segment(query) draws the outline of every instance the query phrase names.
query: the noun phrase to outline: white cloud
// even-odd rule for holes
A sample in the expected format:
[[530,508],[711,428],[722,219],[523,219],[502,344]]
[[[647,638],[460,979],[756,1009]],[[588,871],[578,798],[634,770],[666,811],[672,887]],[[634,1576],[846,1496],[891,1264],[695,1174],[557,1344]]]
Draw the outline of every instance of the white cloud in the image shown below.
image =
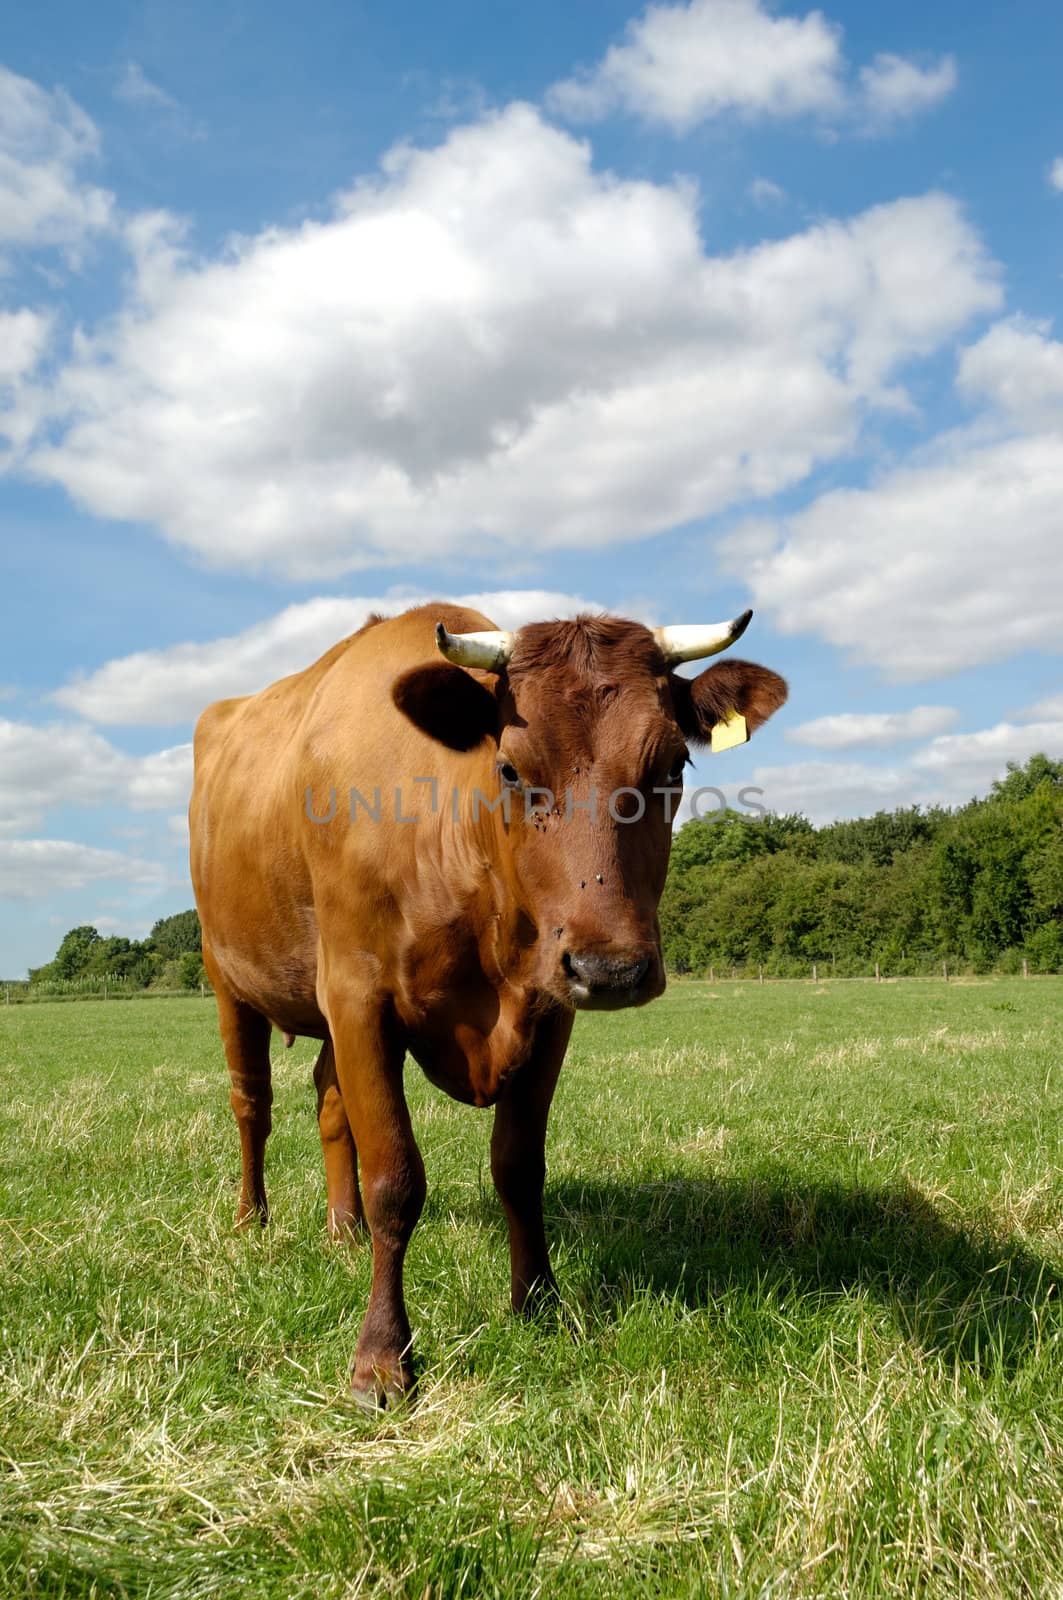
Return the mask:
[[1059,156],[1053,161],[1049,170],[1049,182],[1052,188],[1058,192],[1063,192],[1063,156]]
[[921,681],[1031,649],[1058,650],[1063,639],[1063,446],[1057,437],[1037,437],[955,450],[940,464],[899,469],[870,490],[834,490],[779,526],[741,529],[728,542],[729,561],[751,587],[756,605],[767,609],[785,633],[814,633],[897,681]]
[[692,189],[620,180],[593,170],[589,149],[519,104],[424,151],[393,150],[380,178],[343,196],[332,219],[239,242],[216,263],[192,263],[162,218],[143,219],[131,240],[139,255],[138,298],[98,337],[86,340],[58,383],[56,441],[31,451],[27,470],[61,484],[92,513],[153,524],[210,563],[246,569],[267,565],[304,578],[375,565],[458,558],[472,539],[525,561],[558,546],[592,547],[644,536],[783,489],[852,445],[868,404],[897,403],[896,370],[999,302],[996,273],[955,203],[940,194],[902,201],[724,258],[703,253]]
[[757,177],[749,184],[747,192],[751,200],[759,207],[767,207],[781,204],[786,198],[786,192],[780,185],[769,179],[762,177]]
[[1048,337],[1048,326],[1017,318],[996,324],[984,337],[963,352],[958,365],[957,387],[970,398],[987,401],[1006,418],[1029,428],[1063,427],[1063,343]]
[[35,725],[0,719],[0,836],[22,833],[39,825],[46,813],[64,806],[128,805],[134,810],[169,810],[187,802],[191,786],[192,750],[188,743],[140,757],[122,752],[85,724]]
[[404,87],[417,85],[430,92],[430,97],[422,109],[422,116],[444,122],[468,122],[482,117],[489,108],[489,98],[483,86],[476,79],[460,76],[444,76],[440,81],[425,73],[414,70],[404,75]]
[[872,814],[877,811],[916,803],[911,776],[903,767],[882,767],[868,763],[851,762],[847,763],[810,760],[798,763],[755,767],[750,784],[762,791],[758,803],[779,814],[802,813],[818,824],[844,817]]
[[184,141],[200,140],[206,137],[206,126],[190,114],[178,99],[149,77],[138,62],[128,61],[123,69],[114,89],[115,98],[138,111],[150,116],[150,122],[164,128],[169,136]]
[[1008,762],[1023,763],[1036,753],[1043,752],[1056,759],[1063,755],[1063,719],[1020,724],[1004,721],[983,730],[939,737],[913,756],[912,765],[917,772],[939,781],[958,799],[965,799],[976,793],[984,793],[991,782],[1005,775]]
[[[241,633],[203,643],[185,643],[162,650],[140,652],[110,661],[90,675],[76,678],[51,696],[59,703],[97,723],[171,725],[192,721],[211,700],[256,692],[274,680],[309,665],[335,643],[361,626],[370,613],[394,614],[415,603],[444,596],[403,593],[377,597],[321,597],[294,605]],[[481,611],[502,627],[515,628],[527,622],[600,609],[596,604],[575,596],[539,590],[513,590],[454,597],[456,603]]]
[[886,748],[905,741],[924,738],[944,732],[959,720],[959,712],[954,708],[943,706],[917,706],[908,711],[893,713],[842,713],[818,718],[787,730],[786,737],[793,742],[818,748],[838,750],[863,746],[867,747]]
[[994,781],[1005,776],[1008,762],[1024,763],[1032,755],[1042,751],[1058,759],[1063,753],[1063,719],[1024,726],[1003,722],[985,730],[936,737],[903,762],[880,766],[869,762],[810,761],[754,768],[751,784],[762,789],[761,804],[778,813],[801,811],[817,823],[918,804],[956,806],[987,793]]
[[898,681],[921,681],[1035,648],[1056,653],[1063,643],[1063,347],[1029,324],[1003,323],[994,328],[960,358],[958,382],[963,393],[988,400],[991,408],[972,429],[940,437],[918,462],[892,470],[870,488],[832,491],[780,523],[750,522],[727,540],[724,555],[785,632],[816,634]]
[[[59,248],[74,262],[87,236],[110,225],[113,199],[107,192],[84,181],[81,170],[97,154],[98,138],[94,123],[61,88],[50,93],[0,65],[0,278],[12,270],[11,254],[21,249]],[[12,450],[24,446],[40,418],[40,402],[28,383],[53,337],[53,314],[24,307],[14,310],[0,310],[0,436]],[[9,464],[9,458],[0,454],[0,470]]]
[[624,42],[612,45],[597,65],[552,86],[546,97],[549,108],[573,122],[591,122],[620,110],[683,134],[705,120],[731,113],[754,121],[813,113],[843,122],[855,119],[868,132],[881,132],[940,103],[956,87],[957,71],[951,55],[925,66],[898,54],[880,53],[860,71],[857,86],[849,86],[839,27],[816,10],[801,16],[778,16],[758,0],[688,0],[688,4],[652,4],[627,26]]
[[70,841],[47,839],[0,839],[0,898],[38,899],[55,892],[76,890],[100,880],[124,880],[137,885],[162,886],[164,874],[159,865],[114,851],[101,849]]
[[177,107],[177,101],[159,85],[147,77],[141,65],[134,61],[128,61],[114,90],[116,98],[130,104],[173,110]]
[[129,802],[134,810],[164,810],[180,804],[187,806],[191,791],[193,770],[193,748],[190,742],[151,754],[136,761],[130,776],[127,790]]
[[108,226],[112,213],[112,195],[84,181],[80,169],[98,153],[98,134],[89,116],[61,89],[50,92],[0,66],[0,252],[16,247],[57,246],[74,250],[90,232]]
[[170,815],[166,820],[168,832],[177,844],[187,846],[190,836],[187,810]]
[[869,66],[862,68],[859,75],[863,105],[868,124],[873,129],[883,128],[926,111],[938,104],[952,92],[958,82],[955,60],[947,55],[934,65],[922,66],[906,58],[891,53],[879,53]]
[[[1063,757],[1063,693],[1043,699],[1022,714],[1023,722],[1002,721],[983,729],[935,736],[899,764],[884,765],[815,761],[755,769],[752,782],[765,790],[762,802],[775,812],[802,811],[817,823],[911,804],[956,806],[988,793],[993,783],[1006,775],[1009,763],[1023,764],[1040,752],[1056,759]],[[910,737],[920,713],[942,713],[952,722],[958,714],[948,708],[920,707],[896,720],[911,719],[903,737]],[[822,719],[822,723],[877,720],[871,717]],[[790,733],[791,738],[819,725],[812,722]],[[931,732],[932,717],[924,717],[921,733]]]
[[[6,440],[9,447],[16,448],[25,443],[32,431],[36,412],[35,403],[26,404],[25,388],[48,346],[53,327],[53,318],[48,314],[24,308],[13,312],[0,310],[0,439]],[[6,457],[0,454],[0,469],[6,464]]]
[[1018,714],[1022,721],[1063,722],[1063,691],[1043,698]]
[[46,349],[52,326],[52,318],[48,315],[24,308],[14,312],[0,311],[0,391],[28,375],[37,364]]
[[20,832],[39,824],[45,812],[65,804],[97,804],[108,798],[125,779],[128,759],[94,731],[79,725],[34,726],[0,718],[0,835]]
[[554,85],[547,95],[548,106],[574,121],[596,120],[617,108],[684,132],[707,118],[731,111],[755,118],[837,110],[842,102],[840,32],[817,11],[798,17],[775,17],[757,0],[690,0],[689,5],[652,5],[628,26],[624,43],[612,46],[595,69]]

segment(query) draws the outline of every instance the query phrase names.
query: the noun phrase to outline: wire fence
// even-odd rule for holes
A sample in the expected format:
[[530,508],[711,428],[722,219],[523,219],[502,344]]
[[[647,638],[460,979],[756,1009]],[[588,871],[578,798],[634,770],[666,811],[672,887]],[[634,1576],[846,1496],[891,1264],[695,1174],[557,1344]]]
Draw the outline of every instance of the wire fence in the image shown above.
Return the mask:
[[944,959],[916,970],[890,970],[885,964],[877,963],[867,970],[840,970],[828,960],[809,963],[801,967],[789,962],[786,970],[776,970],[769,964],[746,963],[710,965],[703,970],[669,974],[675,981],[742,982],[776,983],[781,982],[870,982],[877,983],[990,980],[1016,977],[1028,980],[1061,975],[1054,971],[1034,970],[1026,958],[1013,965],[985,967],[954,959]]
[[189,999],[214,998],[209,984],[200,983],[191,988],[168,985],[145,986],[117,976],[106,978],[53,979],[31,984],[28,980],[0,980],[3,1004],[8,1005],[54,1002],[99,1001],[119,1001],[135,999],[178,998]]

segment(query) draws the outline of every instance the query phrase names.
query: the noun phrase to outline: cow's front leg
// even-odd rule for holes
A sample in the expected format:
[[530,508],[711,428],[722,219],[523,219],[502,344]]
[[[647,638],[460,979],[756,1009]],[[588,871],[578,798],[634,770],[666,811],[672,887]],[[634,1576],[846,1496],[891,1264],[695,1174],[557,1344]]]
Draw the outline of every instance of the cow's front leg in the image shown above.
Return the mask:
[[496,1105],[491,1145],[492,1176],[508,1222],[511,1262],[511,1300],[514,1311],[528,1314],[556,1292],[545,1235],[542,1204],[545,1175],[545,1137],[550,1106],[573,1023],[573,1014],[559,1009],[539,1021],[529,1058],[505,1085]]
[[406,1249],[423,1207],[426,1186],[423,1163],[413,1133],[401,1080],[405,1049],[395,1026],[379,1006],[333,991],[327,999],[337,1079],[360,1162],[364,1210],[373,1241],[373,1275],[370,1297],[358,1343],[352,1377],[354,1398],[370,1406],[399,1404],[414,1387],[410,1326],[403,1296],[403,1266]]

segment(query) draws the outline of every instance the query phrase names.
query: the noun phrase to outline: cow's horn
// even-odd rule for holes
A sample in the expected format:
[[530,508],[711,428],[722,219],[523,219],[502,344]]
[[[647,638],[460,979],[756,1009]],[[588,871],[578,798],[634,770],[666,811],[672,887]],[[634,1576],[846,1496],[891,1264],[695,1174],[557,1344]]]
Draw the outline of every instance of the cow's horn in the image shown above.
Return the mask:
[[709,625],[686,625],[661,627],[653,630],[654,636],[667,663],[671,665],[706,657],[723,651],[738,639],[745,630],[753,614],[751,609],[730,621]]
[[436,624],[436,641],[438,648],[447,660],[455,664],[491,671],[498,671],[508,662],[513,648],[514,634],[504,631],[487,631],[453,634],[449,633],[442,622]]

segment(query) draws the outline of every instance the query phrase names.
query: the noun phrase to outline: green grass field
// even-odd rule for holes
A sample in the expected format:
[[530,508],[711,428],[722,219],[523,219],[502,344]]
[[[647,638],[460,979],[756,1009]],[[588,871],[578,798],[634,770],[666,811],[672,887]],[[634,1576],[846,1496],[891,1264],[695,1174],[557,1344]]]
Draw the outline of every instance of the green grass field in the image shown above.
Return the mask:
[[507,1314],[508,1252],[486,1162],[491,1116],[450,1103],[409,1068],[408,1087],[429,1176],[429,1200],[407,1262],[407,1294],[423,1372],[420,1402],[409,1414],[367,1419],[344,1392],[369,1281],[369,1250],[328,1244],[307,1040],[275,1053],[275,1117],[268,1164],[273,1219],[267,1230],[234,1234],[238,1147],[210,1001],[158,1001],[0,1008],[0,1594],[46,1597],[455,1596],[1046,1596],[1063,1594],[1063,1060],[1063,979],[1026,982],[677,985],[643,1012],[580,1017],[551,1122],[547,1206],[564,1311],[555,1322],[526,1327]]

